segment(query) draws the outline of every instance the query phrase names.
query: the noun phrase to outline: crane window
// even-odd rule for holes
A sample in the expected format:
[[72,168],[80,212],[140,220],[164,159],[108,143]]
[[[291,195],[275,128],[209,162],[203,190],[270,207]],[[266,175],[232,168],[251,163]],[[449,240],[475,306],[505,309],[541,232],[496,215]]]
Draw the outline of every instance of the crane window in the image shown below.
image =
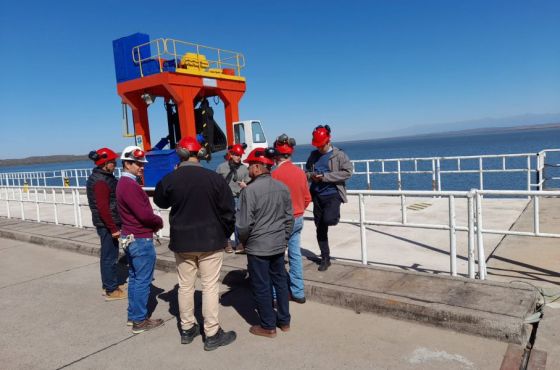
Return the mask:
[[245,135],[244,124],[241,123],[234,126],[234,140],[236,144],[240,144],[244,142],[245,142]]
[[265,143],[266,139],[260,123],[261,122],[256,121],[253,121],[251,126],[252,130],[253,139],[253,143]]

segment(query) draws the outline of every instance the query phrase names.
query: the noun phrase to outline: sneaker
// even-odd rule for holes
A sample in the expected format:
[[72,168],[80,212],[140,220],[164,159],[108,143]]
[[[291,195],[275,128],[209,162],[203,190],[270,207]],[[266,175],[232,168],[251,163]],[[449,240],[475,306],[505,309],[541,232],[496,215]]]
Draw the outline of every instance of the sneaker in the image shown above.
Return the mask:
[[194,338],[200,334],[200,328],[198,324],[194,324],[190,329],[186,330],[181,329],[180,331],[181,339],[181,344],[187,344],[191,343],[194,339]]
[[164,324],[164,321],[161,319],[145,319],[145,320],[138,322],[133,322],[132,331],[132,333],[136,334],[156,328]]
[[133,326],[133,321],[131,320],[127,320],[127,321],[126,325],[129,326]]
[[322,259],[320,265],[318,269],[318,271],[326,271],[331,264],[330,260]]
[[241,244],[238,244],[236,249],[235,252],[237,254],[246,254],[245,248],[244,248],[243,244],[239,243]]
[[231,343],[236,340],[236,333],[233,331],[224,332],[220,327],[217,333],[213,336],[206,338],[204,345],[204,351],[211,351],[216,349],[221,346],[225,346]]
[[119,288],[118,288],[112,292],[107,292],[106,294],[105,301],[112,301],[116,300],[127,299],[128,297],[127,293]]

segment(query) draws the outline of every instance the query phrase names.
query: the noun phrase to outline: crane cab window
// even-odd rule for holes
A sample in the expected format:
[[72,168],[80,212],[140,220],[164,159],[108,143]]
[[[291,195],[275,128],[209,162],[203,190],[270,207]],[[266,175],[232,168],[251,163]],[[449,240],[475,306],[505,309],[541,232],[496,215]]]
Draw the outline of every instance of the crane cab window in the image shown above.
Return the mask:
[[261,122],[256,121],[252,121],[251,129],[252,128],[253,143],[265,143],[266,139],[260,123]]
[[243,123],[239,123],[234,126],[234,141],[236,144],[240,144],[244,142],[245,142],[245,132],[244,125]]

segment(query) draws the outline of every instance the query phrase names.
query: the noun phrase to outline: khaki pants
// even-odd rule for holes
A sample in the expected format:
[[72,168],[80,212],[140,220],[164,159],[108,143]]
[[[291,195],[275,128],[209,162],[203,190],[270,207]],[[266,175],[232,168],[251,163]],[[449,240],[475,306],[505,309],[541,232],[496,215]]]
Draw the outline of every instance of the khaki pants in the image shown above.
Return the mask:
[[215,335],[219,328],[219,322],[218,318],[219,308],[219,279],[223,258],[223,250],[211,252],[195,252],[175,253],[179,287],[178,294],[179,309],[182,329],[187,330],[191,328],[196,322],[194,312],[194,299],[195,283],[198,271],[200,272],[200,276],[202,288],[202,312],[204,320],[204,332],[207,337]]

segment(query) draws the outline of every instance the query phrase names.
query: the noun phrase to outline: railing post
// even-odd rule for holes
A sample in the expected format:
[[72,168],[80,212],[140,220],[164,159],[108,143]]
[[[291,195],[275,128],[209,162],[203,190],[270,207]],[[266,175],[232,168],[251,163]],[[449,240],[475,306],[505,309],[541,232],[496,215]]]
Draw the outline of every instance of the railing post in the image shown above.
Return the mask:
[[359,201],[360,223],[360,230],[361,248],[362,260],[362,264],[367,265],[368,261],[367,241],[366,236],[365,215],[365,211],[364,196],[360,192],[359,197]]
[[457,260],[456,237],[456,226],[455,203],[455,199],[453,195],[449,195],[449,229],[450,235],[449,233],[450,241],[450,270],[451,276],[457,276]]
[[483,178],[483,158],[481,157],[479,157],[479,189],[482,190],[484,189]]
[[76,187],[79,187],[80,186],[79,181],[77,168],[76,170],[75,168],[74,173],[76,180]]
[[468,253],[468,274],[469,278],[473,279],[475,278],[474,263],[474,217],[473,194],[473,190],[471,190],[468,195]]
[[72,199],[73,210],[74,216],[74,223],[75,227],[79,227],[78,218],[77,206],[77,202],[76,198],[75,191],[74,189],[71,189]]
[[367,185],[368,190],[371,190],[370,173],[370,163],[368,160],[366,163]]
[[529,156],[527,156],[527,190],[530,191],[531,189],[531,157]]
[[442,188],[441,183],[441,165],[440,158],[437,158],[436,167],[437,179],[436,177],[437,185],[437,190],[440,191],[441,191]]
[[7,218],[10,219],[11,217],[10,204],[9,193],[8,195],[8,190],[6,187],[6,200],[7,214]]
[[540,218],[539,211],[540,213],[539,207],[539,197],[540,196],[536,195],[533,197],[534,213],[534,232],[537,237],[540,232]]
[[34,190],[35,199],[36,211],[37,221],[35,221],[39,223],[41,222],[40,215],[40,209],[38,195],[38,191],[36,187]]
[[82,214],[80,198],[80,193],[79,189],[76,189],[77,210],[78,214],[78,223],[80,228],[82,228],[83,227]]
[[21,218],[23,220],[25,220],[24,201],[23,198],[23,192],[21,188],[19,188],[20,196],[20,200]]
[[436,160],[432,159],[432,179],[432,191],[435,191],[437,187],[436,182],[436,168],[435,161]]
[[401,165],[400,160],[397,160],[397,181],[398,189],[396,190],[402,190],[402,186],[401,171]]
[[59,224],[58,215],[58,208],[56,198],[56,191],[53,187],[52,191],[53,199],[54,214],[55,220],[55,224],[57,225]]
[[401,203],[401,221],[403,225],[407,223],[407,215],[405,201],[406,201],[404,193],[403,195],[402,193],[400,197]]
[[479,280],[486,280],[486,270],[485,257],[483,237],[482,228],[482,199],[480,194],[477,190],[475,197],[476,201],[476,218],[477,246],[478,264]]

